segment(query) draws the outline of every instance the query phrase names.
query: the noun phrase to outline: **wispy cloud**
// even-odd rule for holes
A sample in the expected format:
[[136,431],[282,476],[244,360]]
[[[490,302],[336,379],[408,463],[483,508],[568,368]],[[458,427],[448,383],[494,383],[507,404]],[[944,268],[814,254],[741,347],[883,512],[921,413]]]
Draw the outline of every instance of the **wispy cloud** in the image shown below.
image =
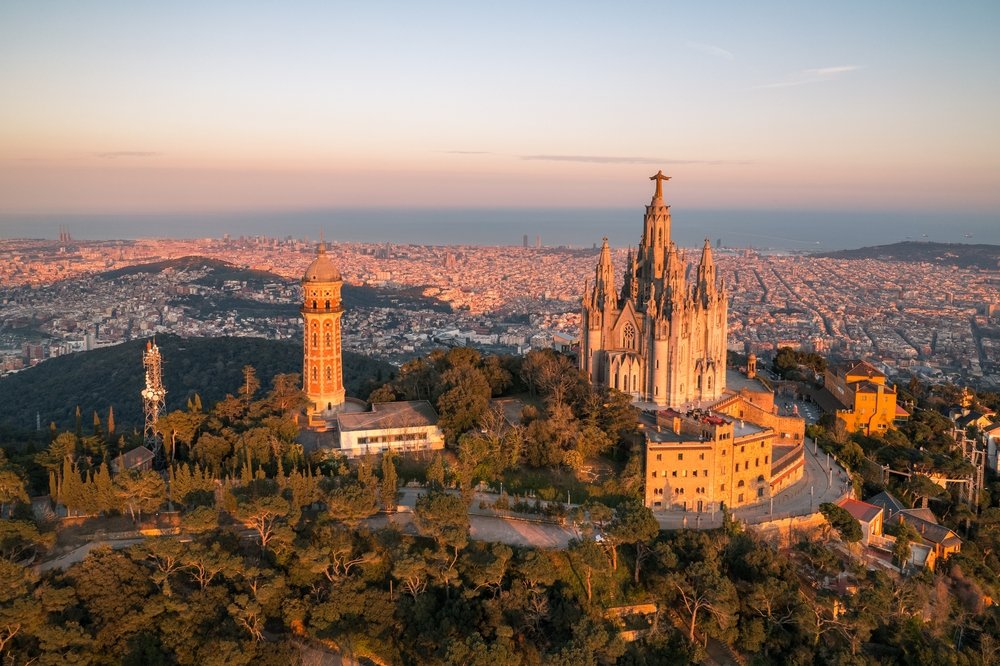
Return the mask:
[[727,60],[734,60],[735,57],[733,53],[723,48],[716,45],[691,41],[685,43],[686,47],[700,52],[709,55]]
[[663,165],[667,164],[688,165],[700,164],[705,165],[734,165],[750,164],[750,161],[730,160],[696,160],[674,159],[655,157],[620,156],[580,155],[555,155],[540,154],[536,155],[522,155],[518,157],[523,160],[567,162],[573,162],[603,164],[627,164],[650,165]]
[[97,157],[104,159],[133,158],[144,158],[160,156],[163,153],[151,151],[110,151],[106,152],[101,152],[96,154]]
[[785,80],[767,84],[755,86],[756,89],[770,89],[791,87],[834,80],[842,75],[863,69],[863,66],[855,65],[841,65],[830,67],[807,69],[801,71]]

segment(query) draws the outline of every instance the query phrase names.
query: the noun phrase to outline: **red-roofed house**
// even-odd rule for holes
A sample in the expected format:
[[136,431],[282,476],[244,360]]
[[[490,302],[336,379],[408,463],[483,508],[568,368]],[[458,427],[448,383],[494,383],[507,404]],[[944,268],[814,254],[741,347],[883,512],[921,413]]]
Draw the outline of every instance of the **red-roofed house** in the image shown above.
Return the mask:
[[882,507],[846,497],[837,504],[847,511],[860,523],[863,535],[862,542],[866,546],[870,545],[871,537],[881,537],[883,533],[883,512]]

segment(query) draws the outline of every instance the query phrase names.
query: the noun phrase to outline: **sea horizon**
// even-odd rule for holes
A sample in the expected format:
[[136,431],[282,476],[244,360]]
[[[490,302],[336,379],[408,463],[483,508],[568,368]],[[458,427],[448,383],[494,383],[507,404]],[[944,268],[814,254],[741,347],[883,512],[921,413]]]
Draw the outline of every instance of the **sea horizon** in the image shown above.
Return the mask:
[[[318,239],[321,234],[329,241],[439,245],[520,246],[526,234],[531,247],[539,236],[542,246],[586,248],[599,245],[605,235],[615,248],[638,244],[642,231],[643,209],[634,207],[605,208],[461,208],[385,209],[335,208],[295,210],[158,213],[62,213],[0,214],[0,238],[57,238],[61,228],[66,227],[73,237],[82,240],[128,240],[146,238],[207,238],[261,236]],[[681,247],[699,247],[706,238],[724,247],[819,252],[888,244],[907,240],[1000,245],[1000,214],[987,213],[779,210],[694,209],[672,212],[672,238]]]

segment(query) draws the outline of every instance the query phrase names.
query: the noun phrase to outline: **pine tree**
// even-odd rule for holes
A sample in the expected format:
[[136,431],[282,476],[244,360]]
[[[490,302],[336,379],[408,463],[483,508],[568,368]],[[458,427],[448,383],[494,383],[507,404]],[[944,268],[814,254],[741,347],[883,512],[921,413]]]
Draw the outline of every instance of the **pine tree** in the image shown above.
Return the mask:
[[75,429],[76,435],[78,439],[82,437],[82,418],[81,409],[78,404],[75,411]]
[[115,432],[115,424],[113,406],[110,405],[107,420],[107,435],[109,442],[113,441],[114,436]]
[[372,457],[370,453],[366,450],[365,454],[361,458],[358,463],[357,476],[360,483],[365,486],[369,486],[373,479],[373,472]]
[[113,481],[106,463],[102,463],[93,478],[94,488],[95,504],[98,511],[104,512],[108,512],[119,509],[119,505],[118,498],[116,494]]
[[84,500],[83,493],[83,482],[75,465],[69,457],[65,457],[63,461],[59,502],[65,506],[69,515],[80,510]]
[[49,470],[49,490],[50,498],[54,503],[59,503],[60,489],[58,478],[54,470]]
[[239,391],[241,397],[244,401],[247,407],[260,386],[260,382],[256,375],[256,371],[254,367],[250,365],[245,365],[242,371],[244,379],[243,384]]
[[394,455],[392,451],[388,450],[383,454],[382,463],[381,497],[384,510],[391,512],[395,511],[397,504],[398,482],[398,476],[394,461]]
[[101,420],[96,410],[93,413],[93,434],[98,437],[102,436],[102,425]]
[[444,486],[445,476],[445,471],[442,457],[440,453],[436,453],[426,471],[426,480],[432,489],[439,489]]

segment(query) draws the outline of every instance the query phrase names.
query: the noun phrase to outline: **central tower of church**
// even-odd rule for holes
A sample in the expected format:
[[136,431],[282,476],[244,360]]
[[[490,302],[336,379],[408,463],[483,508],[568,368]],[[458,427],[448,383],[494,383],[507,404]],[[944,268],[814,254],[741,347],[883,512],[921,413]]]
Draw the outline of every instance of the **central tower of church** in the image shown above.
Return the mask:
[[304,320],[304,344],[303,389],[309,400],[307,411],[310,425],[328,420],[322,415],[334,413],[345,401],[345,392],[343,381],[341,345],[341,319],[343,312],[341,301],[342,276],[334,263],[327,255],[324,243],[320,243],[317,249],[317,255],[306,271],[302,279],[304,301],[300,311]]
[[717,279],[710,242],[706,239],[696,271],[690,273],[684,255],[670,239],[670,207],[663,202],[663,182],[670,179],[660,171],[649,179],[656,182],[654,194],[646,210],[642,237],[637,253],[629,252],[622,290],[617,292],[609,242],[604,238],[593,287],[585,286],[582,312],[580,366],[593,383],[606,385],[632,395],[635,400],[676,408],[694,401],[718,400],[725,388],[727,341],[728,294],[724,282]]

